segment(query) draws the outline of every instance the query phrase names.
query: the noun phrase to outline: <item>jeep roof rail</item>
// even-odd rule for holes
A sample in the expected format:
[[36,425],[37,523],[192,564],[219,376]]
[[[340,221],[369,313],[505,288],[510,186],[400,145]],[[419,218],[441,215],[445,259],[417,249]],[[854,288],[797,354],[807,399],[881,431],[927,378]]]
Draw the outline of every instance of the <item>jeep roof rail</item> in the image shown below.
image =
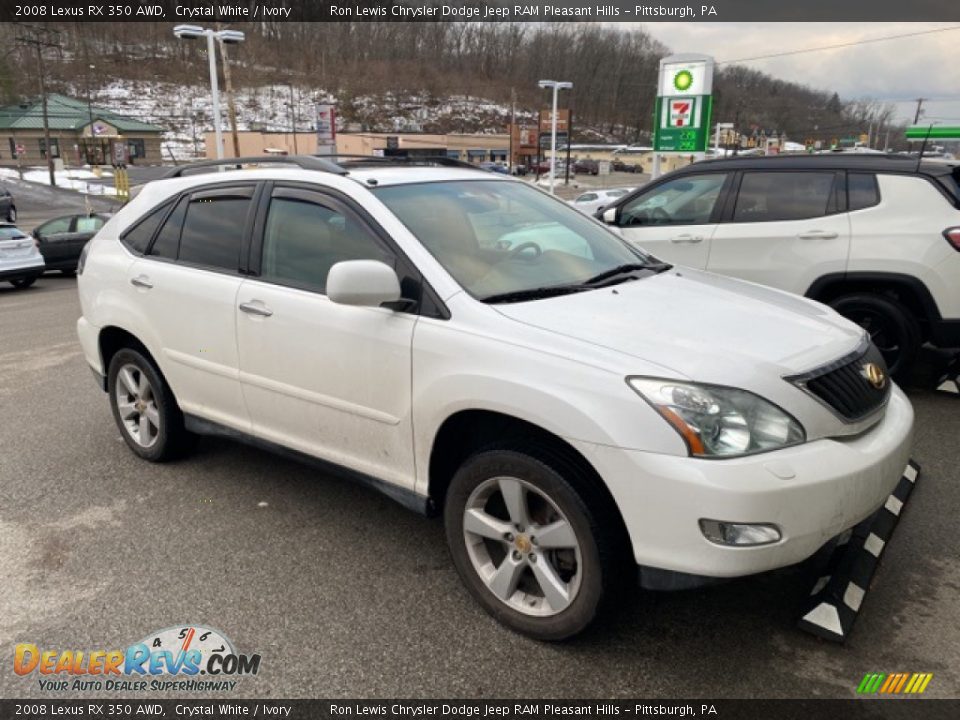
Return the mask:
[[323,157],[332,159],[340,165],[351,165],[355,166],[364,165],[380,166],[395,165],[434,165],[448,167],[456,167],[475,170],[482,170],[478,166],[467,162],[441,155],[417,156],[375,156],[356,154],[336,154]]
[[276,164],[293,165],[304,169],[330,173],[340,175],[347,175],[348,171],[331,161],[317,156],[301,155],[268,155],[264,156],[257,156],[198,161],[177,167],[165,174],[163,178],[172,178],[181,177],[190,171],[233,166],[239,169],[244,165]]

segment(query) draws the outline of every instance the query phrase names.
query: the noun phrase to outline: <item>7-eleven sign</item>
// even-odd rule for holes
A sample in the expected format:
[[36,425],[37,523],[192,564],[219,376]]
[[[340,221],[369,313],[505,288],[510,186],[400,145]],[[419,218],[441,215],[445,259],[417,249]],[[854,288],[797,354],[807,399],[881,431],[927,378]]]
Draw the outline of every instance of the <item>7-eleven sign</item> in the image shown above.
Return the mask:
[[684,98],[665,98],[662,128],[699,128],[701,124],[701,114],[700,110],[701,98],[697,97],[688,97]]

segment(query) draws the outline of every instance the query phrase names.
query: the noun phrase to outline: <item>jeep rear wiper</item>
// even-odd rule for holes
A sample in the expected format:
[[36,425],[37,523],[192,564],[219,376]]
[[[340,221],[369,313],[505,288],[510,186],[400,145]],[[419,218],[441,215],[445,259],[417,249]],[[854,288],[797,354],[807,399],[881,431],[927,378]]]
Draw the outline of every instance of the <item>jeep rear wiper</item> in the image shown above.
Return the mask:
[[517,302],[553,297],[593,289],[582,285],[564,285],[541,287],[496,294],[481,298],[481,301],[490,304]]
[[649,263],[645,264],[637,263],[630,263],[617,266],[603,272],[584,281],[583,285],[588,286],[595,286],[621,276],[629,276],[638,271],[642,270],[646,270],[654,273],[658,273],[670,268],[671,266],[665,263]]

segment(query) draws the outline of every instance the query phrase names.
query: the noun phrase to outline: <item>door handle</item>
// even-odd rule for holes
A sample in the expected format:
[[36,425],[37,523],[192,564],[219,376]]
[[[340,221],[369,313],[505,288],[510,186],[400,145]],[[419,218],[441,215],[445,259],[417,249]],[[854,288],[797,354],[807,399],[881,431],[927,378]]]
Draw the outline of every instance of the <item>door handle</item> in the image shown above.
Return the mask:
[[838,232],[832,232],[816,230],[812,230],[798,234],[798,238],[803,239],[834,239],[838,237]]
[[699,235],[681,234],[670,238],[670,242],[675,243],[698,243],[703,241],[704,237]]
[[268,317],[272,316],[273,312],[257,300],[249,302],[241,303],[238,308],[245,313],[262,317]]
[[149,282],[149,278],[143,274],[138,276],[130,279],[130,283],[135,286],[141,288],[145,289],[149,289],[153,288],[153,284]]

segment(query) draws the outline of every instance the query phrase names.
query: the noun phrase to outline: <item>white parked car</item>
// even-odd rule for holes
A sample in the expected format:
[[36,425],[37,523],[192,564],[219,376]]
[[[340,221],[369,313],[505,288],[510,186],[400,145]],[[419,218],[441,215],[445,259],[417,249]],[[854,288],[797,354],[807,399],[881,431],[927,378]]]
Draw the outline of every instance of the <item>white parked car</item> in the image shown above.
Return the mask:
[[[910,402],[885,375],[882,358],[861,329],[822,305],[783,292],[660,262],[550,195],[509,177],[456,168],[339,166],[317,158],[287,158],[301,167],[268,167],[170,178],[148,184],[86,246],[80,269],[78,334],[86,360],[106,391],[119,430],[132,451],[148,461],[165,461],[188,448],[192,433],[221,434],[335,466],[419,512],[443,514],[452,559],[467,589],[488,612],[511,628],[541,639],[562,639],[583,629],[624,580],[662,588],[752,574],[800,562],[882,506],[908,462],[914,421]],[[522,242],[497,243],[535,226]],[[549,230],[553,241],[544,249],[536,238]]]
[[824,302],[866,329],[882,352],[893,375],[906,375],[924,341],[945,348],[960,347],[960,166],[925,162],[918,168],[916,158],[883,155],[832,153],[828,154],[724,159],[697,163],[663,176],[603,211],[605,221],[619,228],[624,238],[668,261],[768,285]]
[[0,281],[7,281],[17,288],[26,288],[33,284],[38,277],[44,272],[45,262],[34,238],[11,223],[0,223]]
[[629,187],[624,188],[615,188],[591,190],[583,193],[570,202],[571,205],[585,214],[592,215],[602,208],[613,203],[618,199],[632,192],[635,188]]

